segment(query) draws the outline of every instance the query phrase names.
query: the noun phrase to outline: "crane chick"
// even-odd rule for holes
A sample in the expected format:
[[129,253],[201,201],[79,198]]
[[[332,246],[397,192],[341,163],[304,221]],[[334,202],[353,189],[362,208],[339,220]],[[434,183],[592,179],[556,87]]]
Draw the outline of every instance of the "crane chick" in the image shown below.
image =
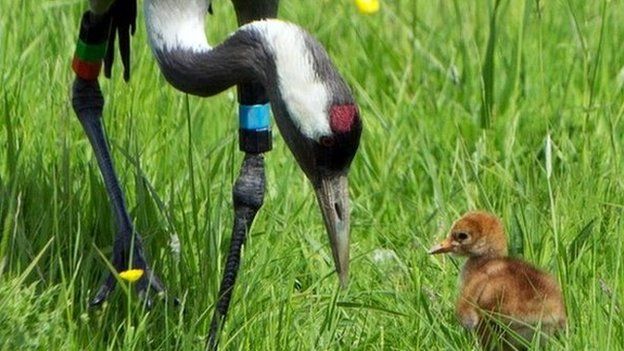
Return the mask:
[[521,260],[507,256],[507,242],[503,226],[499,218],[489,213],[476,211],[467,213],[454,223],[448,237],[441,243],[430,250],[428,254],[451,253],[468,257],[460,275],[460,293],[456,306],[457,316],[464,327],[477,333],[482,346],[486,349],[507,350],[523,349],[541,329],[545,336],[565,326],[566,317],[561,290],[553,276]]

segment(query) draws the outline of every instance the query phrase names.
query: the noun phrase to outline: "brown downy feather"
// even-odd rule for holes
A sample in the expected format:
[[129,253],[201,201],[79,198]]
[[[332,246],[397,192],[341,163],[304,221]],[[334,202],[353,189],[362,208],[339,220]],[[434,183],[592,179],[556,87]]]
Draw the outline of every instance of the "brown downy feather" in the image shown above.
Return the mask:
[[542,331],[544,339],[556,330],[565,326],[566,317],[561,290],[553,276],[519,259],[507,257],[507,242],[502,223],[496,216],[485,212],[469,212],[454,223],[449,235],[442,243],[431,249],[430,254],[445,253],[449,252],[469,257],[461,273],[460,294],[457,301],[456,311],[459,319],[463,326],[476,332],[484,348],[506,350],[522,349],[522,345],[530,343],[537,331]]

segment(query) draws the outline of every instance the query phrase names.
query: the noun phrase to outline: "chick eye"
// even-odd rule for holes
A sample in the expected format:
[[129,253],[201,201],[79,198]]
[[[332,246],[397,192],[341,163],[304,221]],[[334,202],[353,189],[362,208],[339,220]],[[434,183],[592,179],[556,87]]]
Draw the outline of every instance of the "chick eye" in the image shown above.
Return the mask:
[[319,141],[321,145],[325,146],[326,147],[330,147],[334,145],[335,141],[333,137],[327,136],[322,136]]
[[468,239],[468,234],[464,232],[460,232],[455,235],[457,240],[462,241]]

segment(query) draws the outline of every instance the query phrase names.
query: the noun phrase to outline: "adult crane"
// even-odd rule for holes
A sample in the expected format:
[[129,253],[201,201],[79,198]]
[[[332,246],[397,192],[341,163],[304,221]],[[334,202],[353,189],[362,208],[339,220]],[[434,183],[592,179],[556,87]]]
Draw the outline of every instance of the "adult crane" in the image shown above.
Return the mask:
[[[275,17],[279,0],[232,0],[241,27],[215,48],[209,46],[204,32],[205,16],[211,9],[211,0],[144,0],[144,10],[150,46],[167,81],[180,91],[200,96],[215,95],[232,86],[238,85],[239,115],[240,122],[239,139],[240,148],[245,154],[239,175],[233,187],[233,199],[235,216],[230,247],[210,331],[209,348],[216,347],[218,334],[226,315],[239,266],[240,252],[253,219],[262,205],[265,191],[264,152],[271,150],[271,135],[269,121],[269,104],[284,140],[314,188],[331,244],[332,254],[341,285],[347,285],[349,261],[349,201],[347,176],[351,162],[359,146],[362,124],[356,103],[348,86],[335,68],[323,47],[309,34],[295,25],[277,20],[253,20]],[[112,263],[118,272],[131,268],[143,269],[146,274],[137,283],[138,294],[151,304],[147,291],[165,292],[164,285],[151,269],[144,255],[140,237],[133,227],[113,165],[101,121],[104,102],[97,79],[103,59],[106,75],[110,76],[115,38],[117,34],[124,68],[124,79],[129,79],[129,35],[135,31],[136,1],[90,0],[90,10],[83,15],[73,67],[76,75],[73,87],[73,107],[94,150],[115,215],[119,230],[114,241]],[[97,305],[103,302],[115,287],[115,277],[111,272],[90,303]]]

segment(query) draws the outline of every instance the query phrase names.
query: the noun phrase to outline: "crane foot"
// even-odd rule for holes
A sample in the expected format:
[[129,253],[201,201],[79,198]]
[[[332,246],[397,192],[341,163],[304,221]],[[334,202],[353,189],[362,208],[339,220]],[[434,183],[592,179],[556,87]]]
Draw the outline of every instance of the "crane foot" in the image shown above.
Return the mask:
[[[131,235],[124,233],[119,233],[116,238],[113,249],[113,257],[111,262],[116,272],[110,272],[98,289],[96,294],[89,303],[91,307],[96,307],[102,305],[116,286],[119,273],[132,269],[137,269],[143,272],[141,276],[136,282],[135,288],[146,309],[151,309],[153,306],[153,295],[166,297],[166,289],[160,278],[151,270],[143,253],[141,241],[139,236],[135,235],[134,243],[132,245]],[[178,298],[174,298],[173,301],[175,305],[179,304]],[[152,296],[149,295],[152,291]]]

